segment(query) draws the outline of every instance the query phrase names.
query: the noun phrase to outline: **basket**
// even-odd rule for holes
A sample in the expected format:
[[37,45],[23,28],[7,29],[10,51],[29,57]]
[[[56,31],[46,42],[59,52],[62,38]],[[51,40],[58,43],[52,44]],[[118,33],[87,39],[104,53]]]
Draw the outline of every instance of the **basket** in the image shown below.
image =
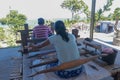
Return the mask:
[[116,57],[116,56],[118,52],[117,50],[113,49],[114,53],[112,53],[107,56],[102,57],[103,62],[104,61],[109,65],[110,65],[114,64]]

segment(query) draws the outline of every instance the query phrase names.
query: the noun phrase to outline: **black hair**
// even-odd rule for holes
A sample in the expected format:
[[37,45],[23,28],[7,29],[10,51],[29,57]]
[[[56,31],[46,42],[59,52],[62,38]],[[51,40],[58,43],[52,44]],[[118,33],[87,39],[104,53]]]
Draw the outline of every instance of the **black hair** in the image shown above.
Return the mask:
[[43,25],[44,23],[44,19],[42,18],[38,18],[38,23],[39,25]]
[[55,28],[56,34],[61,36],[64,41],[68,42],[69,41],[68,34],[66,31],[66,28],[63,21],[59,20],[55,22]]

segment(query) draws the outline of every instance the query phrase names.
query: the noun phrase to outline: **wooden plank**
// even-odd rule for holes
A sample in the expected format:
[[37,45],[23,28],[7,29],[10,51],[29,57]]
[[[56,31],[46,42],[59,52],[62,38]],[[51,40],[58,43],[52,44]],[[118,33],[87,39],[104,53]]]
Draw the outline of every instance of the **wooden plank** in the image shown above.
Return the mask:
[[58,60],[59,59],[54,59],[52,60],[43,62],[38,64],[32,65],[31,64],[30,68],[33,68],[41,66],[48,64],[57,62]]
[[28,54],[24,54],[23,57],[23,80],[32,80],[32,78],[27,76],[31,73],[32,73],[32,71],[29,67],[32,63],[31,64],[32,61],[26,57],[28,57]]
[[91,43],[93,42],[83,41],[83,43],[86,47],[86,49],[88,45],[89,46],[99,50],[101,49],[101,45],[100,45],[93,43],[95,44]]
[[40,56],[39,57],[52,53],[52,54],[57,51],[54,49],[50,49],[52,50],[43,50],[39,52],[39,53],[34,55],[28,56],[28,58],[32,58],[36,57]]
[[[21,32],[25,30],[19,30],[16,32]],[[27,30],[30,31],[34,31],[31,29]]]
[[[41,39],[27,39],[27,42],[34,43],[38,43],[43,41],[47,39],[45,38]],[[24,41],[22,40],[17,40],[16,43],[22,43]]]

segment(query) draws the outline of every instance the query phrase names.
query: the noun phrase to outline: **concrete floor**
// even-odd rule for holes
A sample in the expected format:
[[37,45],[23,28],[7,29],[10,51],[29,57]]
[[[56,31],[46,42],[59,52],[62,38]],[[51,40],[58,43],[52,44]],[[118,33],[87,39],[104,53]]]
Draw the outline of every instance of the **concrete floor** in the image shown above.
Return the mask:
[[19,47],[14,47],[16,48],[4,48],[2,49],[1,47],[0,52],[0,80],[9,80],[10,73],[11,67],[11,58],[16,57],[20,57],[20,53],[18,53]]

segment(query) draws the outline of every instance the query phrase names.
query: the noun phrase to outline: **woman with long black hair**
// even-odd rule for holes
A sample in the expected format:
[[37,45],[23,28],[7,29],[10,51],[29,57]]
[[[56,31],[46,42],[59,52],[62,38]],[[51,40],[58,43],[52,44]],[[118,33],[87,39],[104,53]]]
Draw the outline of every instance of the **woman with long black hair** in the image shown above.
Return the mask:
[[[51,65],[52,67],[55,66],[59,65],[65,62],[68,62],[74,60],[80,59],[80,55],[79,51],[77,47],[76,40],[75,36],[72,34],[67,32],[66,29],[66,28],[63,21],[59,20],[55,22],[55,30],[56,34],[51,36],[46,40],[40,44],[38,45],[34,45],[33,44],[32,49],[37,49],[35,48],[39,49],[44,47],[50,44],[53,44],[56,50],[57,57],[58,61],[56,64],[57,65]],[[56,71],[55,74],[57,74],[59,77],[64,78],[68,78],[78,76],[82,71],[83,66],[79,65],[81,66],[79,66],[72,68],[69,69]]]

